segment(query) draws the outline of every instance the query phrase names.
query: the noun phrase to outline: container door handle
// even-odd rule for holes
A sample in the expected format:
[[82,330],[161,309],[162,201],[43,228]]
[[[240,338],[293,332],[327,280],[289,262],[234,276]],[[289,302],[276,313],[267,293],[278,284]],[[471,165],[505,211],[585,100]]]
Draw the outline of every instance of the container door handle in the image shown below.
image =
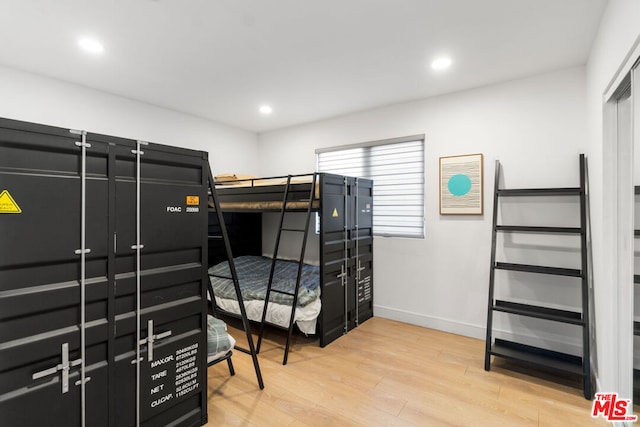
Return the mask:
[[358,280],[360,280],[361,276],[360,272],[364,270],[365,270],[366,267],[363,267],[360,260],[358,260],[358,269],[357,267]]
[[153,320],[148,320],[148,335],[146,339],[140,341],[141,345],[147,344],[148,348],[147,347],[148,361],[153,361],[153,354],[154,342],[161,339],[168,337],[172,335],[172,331],[171,330],[163,332],[158,334],[154,334],[154,327]]
[[345,269],[344,265],[345,264],[341,265],[341,273],[336,276],[336,278],[340,278],[341,280],[341,286],[344,286],[345,284],[345,279],[347,275]]
[[61,347],[61,354],[62,362],[59,364],[50,368],[32,374],[32,379],[35,380],[56,374],[59,371],[61,371],[61,376],[62,394],[69,392],[69,376],[70,368],[81,364],[81,359],[77,359],[69,362],[69,343],[63,343]]

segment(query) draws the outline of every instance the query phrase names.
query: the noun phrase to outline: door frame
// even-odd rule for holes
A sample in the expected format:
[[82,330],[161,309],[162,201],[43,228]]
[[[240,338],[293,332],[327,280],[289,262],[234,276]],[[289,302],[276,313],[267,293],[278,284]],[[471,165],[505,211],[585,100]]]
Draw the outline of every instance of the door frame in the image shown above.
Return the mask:
[[[633,155],[635,146],[640,150],[640,134],[634,129],[640,129],[640,121],[638,117],[640,110],[640,84],[638,64],[640,60],[640,39],[638,39],[609,84],[603,96],[603,239],[604,247],[602,264],[604,281],[599,286],[613,286],[612,298],[600,306],[614,314],[611,318],[609,347],[614,353],[615,366],[601,368],[612,370],[616,390],[600,390],[605,392],[612,391],[619,393],[622,398],[633,399],[633,351],[634,285],[633,281],[634,267],[634,172]],[[619,133],[619,120],[618,101],[628,85],[631,85],[631,120],[628,135]]]

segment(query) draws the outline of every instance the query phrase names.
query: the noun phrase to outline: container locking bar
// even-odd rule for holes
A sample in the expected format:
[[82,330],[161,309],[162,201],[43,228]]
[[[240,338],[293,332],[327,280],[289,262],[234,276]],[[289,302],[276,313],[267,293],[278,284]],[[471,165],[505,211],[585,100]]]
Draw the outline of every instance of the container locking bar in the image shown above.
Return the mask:
[[[79,131],[82,140],[74,144],[81,149],[81,224],[80,248],[74,252],[80,256],[80,359],[80,379],[75,384],[81,387],[81,426],[86,427],[86,383],[90,380],[86,375],[86,368],[85,364],[86,356],[86,255],[91,251],[86,245],[86,228],[87,216],[86,212],[87,196],[87,149],[91,147],[91,144],[87,142],[87,131]],[[68,369],[67,372],[67,384],[68,382]],[[63,378],[65,372],[63,369]]]
[[349,251],[349,243],[348,245],[349,233],[348,221],[349,213],[349,205],[348,201],[349,193],[349,186],[348,177],[343,177],[344,187],[344,222],[343,226],[344,234],[344,256],[342,270],[342,285],[344,288],[344,328],[343,328],[345,335],[348,331],[348,317],[349,313],[348,302],[349,304],[348,280],[347,271],[348,273]]
[[136,171],[135,175],[136,191],[136,243],[130,247],[136,251],[135,258],[136,292],[136,359],[132,363],[136,364],[136,426],[140,426],[140,410],[141,412],[140,398],[141,382],[140,384],[141,371],[140,369],[142,360],[140,347],[141,345],[141,286],[141,251],[144,246],[141,242],[141,157],[144,153],[141,148],[144,145],[148,145],[148,143],[143,141],[138,140],[136,143],[136,149],[130,152],[136,156]]
[[[73,361],[69,361],[69,344],[64,342],[61,346],[61,354],[62,362],[56,366],[37,372],[32,375],[32,379],[35,380],[56,374],[58,371],[62,371],[61,374],[62,394],[69,392],[69,374],[70,368],[81,364],[81,359],[77,359]],[[87,382],[90,378],[86,378]]]
[[360,272],[364,269],[361,265],[359,254],[359,213],[360,215],[359,206],[359,182],[357,177],[355,180],[355,213],[354,217],[355,221],[355,248],[356,260],[358,260],[358,265],[356,269],[355,292],[355,325],[358,326],[359,324],[359,298],[358,291],[360,284]]

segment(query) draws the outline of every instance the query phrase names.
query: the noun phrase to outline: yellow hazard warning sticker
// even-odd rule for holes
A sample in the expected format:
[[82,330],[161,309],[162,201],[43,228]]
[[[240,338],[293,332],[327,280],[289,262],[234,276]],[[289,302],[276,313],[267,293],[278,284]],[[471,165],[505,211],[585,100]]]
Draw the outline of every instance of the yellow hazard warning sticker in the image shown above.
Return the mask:
[[334,208],[332,215],[332,217],[336,217],[340,216],[338,214],[337,208]]
[[186,204],[189,205],[199,205],[199,196],[186,196]]
[[0,213],[8,213],[19,214],[23,212],[17,203],[13,198],[9,192],[5,188],[0,194]]

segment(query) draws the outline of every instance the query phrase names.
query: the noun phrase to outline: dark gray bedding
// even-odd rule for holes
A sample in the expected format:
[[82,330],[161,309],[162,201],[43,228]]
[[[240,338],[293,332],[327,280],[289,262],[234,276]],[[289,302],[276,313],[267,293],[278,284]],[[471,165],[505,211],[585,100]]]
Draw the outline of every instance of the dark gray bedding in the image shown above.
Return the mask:
[[[242,294],[243,300],[265,300],[266,292],[272,262],[271,258],[260,256],[241,256],[234,259]],[[319,266],[303,264],[300,288],[298,299],[298,306],[305,306],[320,296],[319,275]],[[231,277],[228,262],[225,261],[210,268],[209,275],[215,297],[237,300],[232,280],[217,276]],[[277,260],[272,289],[294,292],[298,269],[298,263],[294,261],[285,261]],[[292,296],[271,292],[270,301],[278,303],[291,304]]]

